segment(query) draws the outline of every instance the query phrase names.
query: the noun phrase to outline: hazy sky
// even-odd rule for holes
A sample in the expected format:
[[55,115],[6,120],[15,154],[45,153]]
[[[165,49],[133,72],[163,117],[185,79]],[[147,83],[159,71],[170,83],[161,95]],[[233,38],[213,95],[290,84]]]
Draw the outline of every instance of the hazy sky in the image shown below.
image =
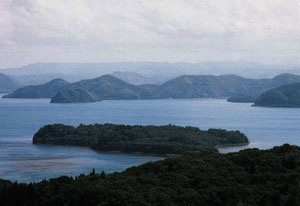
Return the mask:
[[198,62],[216,60],[244,60],[269,63],[300,63],[300,0],[160,0],[24,0],[0,0],[0,68],[18,66],[35,62],[91,62],[114,61],[143,61]]

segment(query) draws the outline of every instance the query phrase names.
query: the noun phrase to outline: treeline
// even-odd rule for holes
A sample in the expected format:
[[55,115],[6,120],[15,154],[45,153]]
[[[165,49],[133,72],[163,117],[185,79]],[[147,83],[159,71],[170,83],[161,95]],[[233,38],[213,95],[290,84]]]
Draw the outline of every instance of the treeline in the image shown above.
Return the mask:
[[130,168],[121,173],[106,174],[102,172],[98,174],[93,171],[89,176],[82,175],[74,178],[65,176],[32,184],[22,184],[0,181],[0,206],[7,206],[17,205],[22,206],[52,206],[56,205],[73,206],[107,206],[111,205],[126,206],[138,205],[143,206],[186,206],[255,206],[300,206],[300,147],[284,145],[266,151],[255,149],[244,150],[238,153],[222,154],[210,152],[204,152],[185,155],[175,158],[169,158],[161,161],[148,163],[141,166]]
[[238,131],[229,131],[218,129],[210,129],[207,131],[203,131],[195,127],[183,127],[171,125],[161,126],[141,126],[137,125],[133,126],[125,125],[105,124],[83,125],[76,127],[57,124],[44,126],[33,136],[33,143],[36,144],[73,145],[80,146],[88,146],[96,150],[103,151],[117,151],[129,153],[142,153],[163,155],[170,154],[181,154],[189,152],[194,152],[204,150],[216,151],[215,147],[221,145],[246,144],[248,143],[248,139],[245,135]]

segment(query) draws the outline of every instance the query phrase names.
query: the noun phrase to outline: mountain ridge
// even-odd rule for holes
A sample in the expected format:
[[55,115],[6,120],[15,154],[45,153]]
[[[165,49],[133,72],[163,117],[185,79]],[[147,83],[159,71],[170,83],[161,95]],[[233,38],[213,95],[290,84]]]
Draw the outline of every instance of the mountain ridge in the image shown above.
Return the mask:
[[[172,79],[161,85],[133,85],[110,75],[103,75],[94,79],[82,80],[74,83],[70,83],[60,79],[56,79],[43,85],[25,87],[17,90],[11,94],[5,96],[5,98],[41,98],[40,93],[44,90],[42,97],[45,98],[52,98],[59,92],[66,90],[62,96],[67,97],[81,97],[85,96],[89,97],[93,100],[92,96],[97,96],[99,100],[138,99],[165,99],[172,98],[176,99],[197,98],[223,98],[245,94],[252,97],[256,97],[268,90],[282,85],[296,82],[300,82],[300,76],[289,74],[283,74],[270,79],[253,79],[245,78],[235,75],[222,75],[218,76],[210,75],[185,75]],[[74,91],[74,89],[82,89],[79,91]],[[27,94],[29,93],[33,93],[37,95]],[[87,102],[83,98],[82,102]],[[54,102],[59,103],[56,99]],[[69,102],[67,99],[63,101]]]
[[[0,72],[10,76],[19,82],[23,85],[42,84],[47,82],[54,78],[62,78],[70,82],[75,82],[84,79],[89,79],[106,74],[118,71],[123,72],[133,72],[138,73],[144,77],[154,79],[158,78],[159,81],[165,81],[185,74],[200,75],[215,75],[234,74],[248,78],[256,78],[256,79],[264,77],[270,78],[284,72],[300,74],[299,66],[295,65],[272,65],[243,61],[211,61],[209,62],[192,63],[184,62],[117,62],[83,63],[44,63],[40,62],[22,66],[17,68],[1,69]],[[147,83],[155,83],[153,82],[144,82]]]
[[16,90],[10,94],[3,96],[3,98],[50,98],[54,96],[57,92],[63,89],[69,89],[72,87],[70,83],[62,79],[58,78],[54,79],[47,83],[40,85],[25,86]]
[[135,72],[123,71],[125,72],[117,71],[110,74],[110,75],[120,79],[128,83],[135,85],[144,85],[149,84],[160,85],[167,81],[165,78],[157,77],[148,77]]
[[19,87],[21,86],[15,81],[6,75],[1,73],[0,74],[0,93],[4,93],[11,92]]
[[254,106],[271,107],[290,107],[299,108],[300,106],[300,83],[293,83],[291,84],[287,84],[267,91],[261,94],[256,100]]

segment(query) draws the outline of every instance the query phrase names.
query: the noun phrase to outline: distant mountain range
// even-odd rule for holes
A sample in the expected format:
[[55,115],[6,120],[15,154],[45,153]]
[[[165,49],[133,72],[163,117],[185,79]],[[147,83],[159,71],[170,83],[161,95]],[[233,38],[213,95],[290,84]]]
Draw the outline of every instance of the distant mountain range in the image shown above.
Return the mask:
[[255,106],[274,107],[300,107],[300,83],[292,83],[294,84],[289,84],[274,88],[265,92],[258,97],[255,102]]
[[111,76],[113,76],[122,80],[128,83],[135,85],[140,85],[149,84],[160,85],[164,83],[168,80],[167,78],[157,77],[146,77],[140,74],[133,72],[127,72],[129,71],[123,72],[118,71],[111,74]]
[[[277,87],[280,86],[293,83],[300,82],[300,76],[291,74],[283,73],[285,74],[278,75],[271,79],[262,79],[260,80],[250,79],[247,84],[249,85],[249,84],[253,85],[252,87],[248,87],[247,85],[243,85],[241,89],[243,89],[229,96],[228,101],[231,102],[248,102],[253,103],[262,93],[266,91]],[[246,88],[250,88],[250,90],[243,90]]]
[[[12,93],[4,96],[4,98],[53,98],[51,102],[54,103],[86,102],[87,102],[86,96],[91,100],[89,102],[99,101],[101,99],[143,99],[147,98],[148,90],[142,87],[136,86],[128,83],[124,81],[110,75],[104,75],[95,79],[83,80],[78,82],[72,83],[67,82],[61,79],[56,79],[49,82],[45,84],[41,85],[28,86],[18,89]],[[148,87],[155,87],[155,85],[151,86]]]
[[149,84],[143,85],[133,85],[110,75],[106,75],[93,79],[83,80],[78,82],[72,83],[67,82],[61,79],[56,79],[46,84],[21,88],[8,95],[4,96],[4,98],[52,98],[52,103],[90,102],[102,100],[133,99],[163,99],[172,98],[176,99],[199,98],[221,98],[242,95],[244,94],[258,97],[259,95],[268,90],[285,84],[300,82],[300,76],[289,74],[282,74],[270,79],[250,79],[241,77],[234,75],[223,75],[219,76],[205,75],[185,75],[172,79],[161,85],[153,85]]
[[17,82],[5,75],[0,73],[0,93],[6,93],[11,92],[20,87],[20,86]]
[[[79,81],[85,79],[91,79],[103,75],[112,73],[111,75],[133,84],[160,84],[171,78],[178,76],[177,72],[178,68],[183,68],[189,67],[190,63],[179,67],[175,64],[170,63],[142,62],[123,62],[119,63],[37,63],[31,64],[17,68],[1,69],[0,72],[4,73],[24,85],[34,85],[43,84],[57,78],[65,79],[66,81],[73,82]],[[163,70],[169,70],[169,73],[165,72],[162,75]],[[172,69],[172,68],[174,68],[174,73]]]
[[[233,74],[248,78],[271,78],[282,73],[289,73],[300,74],[300,66],[282,65],[272,65],[260,64],[243,61],[232,61],[226,62],[222,62],[185,63],[185,62],[176,63],[160,62],[131,62],[109,63],[35,63],[17,68],[1,69],[0,72],[11,77],[16,81],[23,85],[32,85],[43,84],[57,78],[65,79],[66,81],[73,82],[79,81],[85,79],[91,79],[106,74],[110,74],[127,82],[135,85],[142,84],[161,84],[173,78],[187,74],[194,75],[220,75]],[[132,73],[138,73],[140,76]]]

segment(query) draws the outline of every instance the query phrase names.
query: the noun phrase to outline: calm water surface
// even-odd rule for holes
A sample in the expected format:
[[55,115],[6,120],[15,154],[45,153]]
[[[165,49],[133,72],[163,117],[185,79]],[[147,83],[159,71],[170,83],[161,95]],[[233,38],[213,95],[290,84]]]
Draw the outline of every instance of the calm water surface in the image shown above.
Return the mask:
[[14,180],[23,182],[36,181],[46,178],[56,177],[62,175],[77,175],[81,173],[89,173],[94,167],[97,172],[103,171],[108,172],[121,171],[131,166],[161,159],[162,158],[140,155],[136,155],[105,153],[99,153],[86,148],[58,146],[37,146],[31,144],[33,134],[41,127],[46,124],[59,123],[74,125],[96,123],[136,124],[147,125],[161,125],[172,124],[185,126],[189,125],[198,127],[202,129],[215,128],[222,128],[232,130],[239,130],[243,132],[249,137],[251,144],[245,147],[237,147],[221,148],[220,152],[230,152],[249,147],[255,147],[264,149],[287,143],[300,145],[300,109],[251,107],[251,104],[229,103],[224,100],[201,99],[195,100],[151,100],[121,101],[105,101],[97,103],[81,104],[50,104],[48,99],[27,100],[23,99],[0,99],[0,178]]

